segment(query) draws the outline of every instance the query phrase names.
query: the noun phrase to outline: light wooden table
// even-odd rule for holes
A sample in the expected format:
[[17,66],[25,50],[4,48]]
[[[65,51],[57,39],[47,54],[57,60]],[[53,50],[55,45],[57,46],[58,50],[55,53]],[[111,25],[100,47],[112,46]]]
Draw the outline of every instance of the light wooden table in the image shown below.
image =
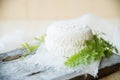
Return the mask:
[[120,80],[120,71],[119,71],[115,73],[114,73],[109,76],[106,77],[100,80]]

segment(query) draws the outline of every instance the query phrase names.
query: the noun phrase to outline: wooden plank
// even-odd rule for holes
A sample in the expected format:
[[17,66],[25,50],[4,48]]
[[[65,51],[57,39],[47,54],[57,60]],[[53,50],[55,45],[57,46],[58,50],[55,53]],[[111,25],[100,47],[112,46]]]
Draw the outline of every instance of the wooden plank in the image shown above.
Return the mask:
[[[14,66],[14,63],[21,62],[22,61],[18,58],[27,50],[20,48],[22,49],[18,49],[13,51],[7,52],[9,53],[0,54],[0,79],[5,80],[7,80],[7,76],[9,79],[9,76],[13,75],[12,76],[16,74],[11,75],[13,74],[8,74],[10,73],[8,72],[12,70],[8,69],[9,70],[7,73],[4,73],[8,75],[3,75],[2,71],[5,71],[2,69],[6,69],[3,67],[9,66],[9,64],[13,64]],[[101,62],[99,71],[98,76],[99,77],[95,79],[99,79],[107,76],[111,74],[120,70],[120,56],[113,54],[113,57],[107,59],[103,59]],[[54,76],[54,80],[80,80],[78,79],[83,80],[94,80],[95,78],[89,74],[85,74],[81,75],[77,72],[71,72],[73,73],[69,73],[64,75],[58,76],[60,77],[56,76],[56,77]],[[43,76],[50,73],[46,72],[49,70],[39,70],[35,69],[35,71],[29,71],[27,72],[23,71],[23,73],[20,73],[22,78],[19,79],[26,80],[38,79],[38,80],[40,79],[45,80],[41,78],[43,77],[39,77],[42,75]],[[102,68],[105,63],[106,65],[106,61],[108,60],[112,60],[113,59],[117,59],[118,60],[113,60],[114,62],[115,65],[109,66],[104,67],[106,68]],[[53,72],[53,75],[56,75],[57,75],[57,74]],[[107,64],[111,64],[109,63],[111,62],[107,63]],[[12,80],[16,80],[18,79],[14,79]],[[47,80],[49,79],[47,78],[46,78]],[[19,64],[21,63],[17,63]],[[16,75],[17,77],[17,74]]]

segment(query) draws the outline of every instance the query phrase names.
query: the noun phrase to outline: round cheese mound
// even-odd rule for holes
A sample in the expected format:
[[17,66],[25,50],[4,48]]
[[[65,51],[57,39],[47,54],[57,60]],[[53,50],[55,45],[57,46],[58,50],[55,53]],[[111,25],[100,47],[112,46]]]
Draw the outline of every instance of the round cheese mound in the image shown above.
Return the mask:
[[45,39],[45,44],[48,51],[52,54],[57,55],[55,56],[69,57],[75,54],[79,51],[85,47],[85,40],[91,39],[93,35],[93,34],[90,28],[89,27],[78,24],[69,23],[63,22],[58,22],[60,23],[56,23],[54,24],[49,27],[48,27],[47,31],[47,35]]

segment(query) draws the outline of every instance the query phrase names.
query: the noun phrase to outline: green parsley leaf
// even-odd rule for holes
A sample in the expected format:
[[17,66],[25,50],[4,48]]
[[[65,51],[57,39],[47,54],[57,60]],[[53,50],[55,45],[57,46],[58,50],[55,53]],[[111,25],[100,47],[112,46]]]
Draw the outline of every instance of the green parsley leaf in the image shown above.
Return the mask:
[[30,54],[34,52],[41,46],[45,39],[45,36],[47,35],[43,35],[43,36],[40,37],[42,38],[35,37],[35,39],[37,42],[37,44],[33,45],[28,44],[30,43],[25,43],[22,45],[27,51],[23,54],[21,58],[24,58]]
[[82,64],[86,65],[91,63],[93,61],[100,60],[105,57],[110,57],[111,56],[113,51],[114,51],[118,52],[117,48],[111,44],[107,41],[100,37],[96,34],[94,34],[92,39],[88,40],[85,41],[85,48],[84,48],[80,51],[69,58],[68,59],[64,64],[69,67],[76,67]]

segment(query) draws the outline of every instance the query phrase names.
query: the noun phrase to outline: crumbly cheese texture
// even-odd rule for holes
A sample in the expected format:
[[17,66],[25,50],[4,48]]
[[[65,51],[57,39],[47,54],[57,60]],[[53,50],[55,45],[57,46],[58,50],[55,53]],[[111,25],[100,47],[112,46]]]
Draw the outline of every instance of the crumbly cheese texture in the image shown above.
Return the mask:
[[85,40],[91,39],[93,35],[91,29],[88,27],[83,25],[70,23],[64,22],[58,22],[60,23],[56,23],[50,26],[47,30],[47,35],[45,39],[45,44],[48,51],[53,54],[58,56],[69,57],[75,54],[83,48],[84,48],[85,44],[84,46]]

